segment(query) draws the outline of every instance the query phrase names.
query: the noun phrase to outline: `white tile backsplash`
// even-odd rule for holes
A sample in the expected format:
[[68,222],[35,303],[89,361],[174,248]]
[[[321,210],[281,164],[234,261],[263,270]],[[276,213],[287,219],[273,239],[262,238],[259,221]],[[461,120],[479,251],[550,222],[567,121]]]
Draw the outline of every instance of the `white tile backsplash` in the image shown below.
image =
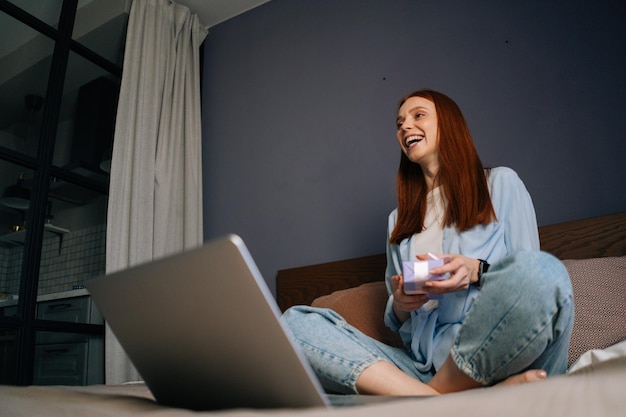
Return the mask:
[[[74,285],[83,285],[88,279],[96,277],[105,272],[105,249],[106,225],[102,224],[60,235],[46,232],[44,237],[41,258],[38,295],[41,295],[71,290]],[[18,294],[23,251],[23,246],[13,246],[11,247],[0,247],[0,292]]]

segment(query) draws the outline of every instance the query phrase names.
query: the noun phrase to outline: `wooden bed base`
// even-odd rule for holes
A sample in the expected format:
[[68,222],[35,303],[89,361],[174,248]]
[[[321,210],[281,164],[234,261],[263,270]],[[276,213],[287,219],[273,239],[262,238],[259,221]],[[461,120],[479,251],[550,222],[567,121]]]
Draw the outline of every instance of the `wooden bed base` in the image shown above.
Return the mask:
[[[384,279],[386,260],[385,254],[369,256],[282,270],[277,273],[277,292],[278,304],[282,311],[294,305],[310,304],[317,297],[340,290]],[[579,259],[626,255],[626,212],[538,227],[542,250],[551,253],[561,259]]]

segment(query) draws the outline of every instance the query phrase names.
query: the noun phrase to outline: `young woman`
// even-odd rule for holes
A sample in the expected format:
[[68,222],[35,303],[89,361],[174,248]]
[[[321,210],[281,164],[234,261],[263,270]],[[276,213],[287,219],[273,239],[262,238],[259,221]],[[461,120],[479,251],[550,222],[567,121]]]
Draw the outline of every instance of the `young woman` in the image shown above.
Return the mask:
[[[503,383],[509,384],[540,380],[547,376],[565,372],[573,319],[573,295],[567,270],[557,259],[540,251],[535,213],[530,196],[516,173],[508,168],[483,169],[461,110],[452,99],[436,91],[422,89],[402,99],[398,111],[396,137],[402,152],[397,179],[398,208],[389,215],[386,280],[389,296],[384,322],[401,335],[406,349],[390,347],[368,337],[352,327],[333,311],[298,305],[285,312],[284,318],[325,388],[330,392],[397,395],[432,395]],[[433,274],[450,273],[450,278],[442,281],[426,281],[425,294],[407,295],[403,290],[402,261],[424,260],[429,251],[450,261],[429,271]]]

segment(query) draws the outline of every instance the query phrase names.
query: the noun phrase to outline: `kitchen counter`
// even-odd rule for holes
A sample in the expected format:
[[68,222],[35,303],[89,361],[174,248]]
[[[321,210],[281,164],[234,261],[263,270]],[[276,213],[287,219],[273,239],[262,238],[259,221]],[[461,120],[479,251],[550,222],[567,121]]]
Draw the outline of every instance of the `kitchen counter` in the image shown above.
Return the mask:
[[83,296],[90,295],[87,289],[83,288],[82,289],[70,290],[66,291],[47,294],[42,295],[37,297],[37,302],[49,301],[53,300]]
[[[42,295],[37,297],[37,302],[41,302],[62,299],[84,296],[90,295],[87,289],[83,288],[81,289],[71,290],[53,293],[47,294]],[[17,305],[19,300],[17,296],[9,295],[7,299],[3,300],[0,300],[0,308],[13,306]]]
[[13,306],[18,304],[18,297],[15,295],[9,294],[5,294],[3,298],[3,299],[0,300],[0,308],[5,307]]

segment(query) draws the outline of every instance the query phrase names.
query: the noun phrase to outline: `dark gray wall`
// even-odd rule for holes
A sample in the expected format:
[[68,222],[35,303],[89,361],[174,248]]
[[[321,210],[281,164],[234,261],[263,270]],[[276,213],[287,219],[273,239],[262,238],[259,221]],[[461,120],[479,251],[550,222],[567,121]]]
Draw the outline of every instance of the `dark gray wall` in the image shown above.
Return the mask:
[[205,44],[203,86],[204,239],[232,231],[243,236],[272,290],[279,269],[384,252],[387,214],[395,207],[394,177],[400,153],[395,141],[396,104],[400,96],[422,87],[436,88],[455,99],[464,112],[484,163],[490,166],[508,165],[519,173],[534,198],[539,224],[548,224],[626,210],[626,116],[626,9],[623,1],[527,1],[305,0],[274,0],[211,29]]

